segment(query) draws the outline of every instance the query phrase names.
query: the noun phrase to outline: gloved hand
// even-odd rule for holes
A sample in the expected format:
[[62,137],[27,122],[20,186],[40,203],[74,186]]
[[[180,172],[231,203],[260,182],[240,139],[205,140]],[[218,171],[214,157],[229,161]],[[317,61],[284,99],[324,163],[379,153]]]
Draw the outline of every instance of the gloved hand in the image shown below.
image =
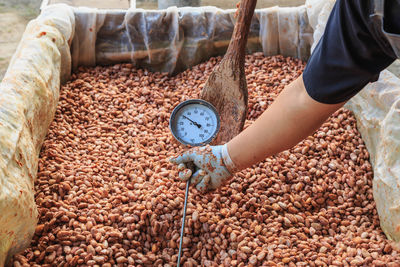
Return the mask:
[[[197,147],[190,150],[175,158],[169,159],[173,163],[178,164],[179,176],[180,180],[186,181],[191,177],[191,183],[196,184],[196,187],[199,191],[204,192],[210,189],[214,189],[220,186],[225,181],[232,177],[232,175],[236,170],[235,166],[230,157],[227,149],[227,145]],[[186,168],[191,164],[195,166],[194,170],[191,171]],[[194,172],[192,176],[192,171]]]

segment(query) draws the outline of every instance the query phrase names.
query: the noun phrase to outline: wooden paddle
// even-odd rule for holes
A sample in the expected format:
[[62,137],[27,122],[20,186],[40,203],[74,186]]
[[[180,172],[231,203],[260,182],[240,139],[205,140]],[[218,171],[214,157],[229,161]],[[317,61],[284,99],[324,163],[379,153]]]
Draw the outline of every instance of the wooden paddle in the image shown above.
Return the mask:
[[200,97],[205,100],[213,104],[219,113],[221,121],[219,133],[212,144],[222,144],[227,142],[240,133],[243,128],[246,117],[247,110],[248,94],[247,86],[244,68],[245,58],[245,51],[249,29],[257,0],[241,0],[238,10],[238,16],[229,46],[225,55],[221,62],[214,69],[210,75],[203,89]]

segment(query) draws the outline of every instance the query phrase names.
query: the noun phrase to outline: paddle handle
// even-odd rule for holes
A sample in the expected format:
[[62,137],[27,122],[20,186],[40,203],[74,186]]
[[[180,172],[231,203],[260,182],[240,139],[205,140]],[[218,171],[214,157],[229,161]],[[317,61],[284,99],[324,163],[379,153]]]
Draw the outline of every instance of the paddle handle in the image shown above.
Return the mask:
[[231,60],[240,65],[244,66],[245,52],[247,41],[249,31],[257,0],[241,0],[240,5],[238,11],[238,15],[237,19],[231,39],[225,57],[226,60]]

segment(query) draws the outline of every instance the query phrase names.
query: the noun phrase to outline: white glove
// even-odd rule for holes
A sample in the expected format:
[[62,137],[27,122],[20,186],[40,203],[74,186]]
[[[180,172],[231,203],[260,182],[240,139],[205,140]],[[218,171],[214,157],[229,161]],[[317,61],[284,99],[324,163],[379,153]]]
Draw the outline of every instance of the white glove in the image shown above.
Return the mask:
[[[173,163],[178,164],[179,176],[180,180],[186,181],[191,177],[191,183],[196,184],[197,189],[202,192],[219,187],[223,182],[231,178],[236,169],[235,165],[229,155],[226,144],[226,145],[197,147],[190,150],[175,158],[169,159]],[[195,166],[194,170],[187,169],[187,165],[192,164]],[[194,172],[192,176],[192,171]]]

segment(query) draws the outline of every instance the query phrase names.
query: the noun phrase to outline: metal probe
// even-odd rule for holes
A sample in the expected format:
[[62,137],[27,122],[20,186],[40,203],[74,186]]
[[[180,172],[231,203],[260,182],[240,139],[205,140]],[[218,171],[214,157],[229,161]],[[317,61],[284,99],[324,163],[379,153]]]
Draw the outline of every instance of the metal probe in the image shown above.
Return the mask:
[[184,232],[185,222],[187,205],[187,201],[189,192],[190,180],[192,179],[188,179],[186,186],[185,198],[184,203],[183,215],[182,222],[181,232],[180,236],[179,251],[177,263],[177,267],[180,267],[180,262],[182,249]]

